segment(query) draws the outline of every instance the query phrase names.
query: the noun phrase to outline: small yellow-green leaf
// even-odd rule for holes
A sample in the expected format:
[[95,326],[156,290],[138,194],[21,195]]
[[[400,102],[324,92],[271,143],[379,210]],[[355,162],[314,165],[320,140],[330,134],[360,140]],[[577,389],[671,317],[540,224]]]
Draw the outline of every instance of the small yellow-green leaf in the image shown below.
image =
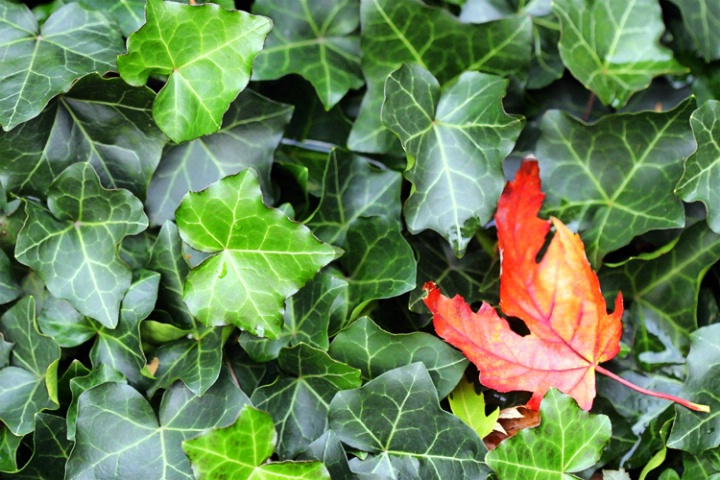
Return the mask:
[[485,401],[483,393],[476,393],[474,384],[463,377],[448,398],[451,409],[455,415],[472,428],[482,438],[492,432],[494,428],[500,413],[499,407],[493,412],[486,416]]

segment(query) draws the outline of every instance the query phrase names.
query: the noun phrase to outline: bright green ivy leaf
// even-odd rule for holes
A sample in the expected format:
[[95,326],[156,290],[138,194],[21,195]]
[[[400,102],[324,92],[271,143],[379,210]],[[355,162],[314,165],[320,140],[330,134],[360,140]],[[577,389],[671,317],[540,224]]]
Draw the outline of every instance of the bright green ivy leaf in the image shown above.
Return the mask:
[[33,435],[34,453],[29,462],[15,478],[26,480],[43,480],[64,478],[65,465],[73,445],[66,437],[66,429],[65,422],[62,417],[39,412],[36,416],[36,429]]
[[667,445],[670,449],[681,449],[696,455],[717,447],[720,443],[720,400],[717,393],[720,389],[720,325],[717,324],[701,328],[691,334],[691,349],[687,359],[688,376],[679,396],[695,403],[709,405],[710,413],[695,412],[676,405],[676,417]]
[[[253,60],[262,47],[263,42],[271,27],[271,23],[268,19],[239,11],[228,11],[214,4],[187,5],[159,0],[148,0],[146,8],[146,24],[128,38],[128,53],[117,58],[118,69],[123,79],[131,85],[144,86],[151,74],[169,75],[168,82],[160,91],[153,105],[153,116],[159,128],[174,141],[178,143],[216,132],[220,129],[223,115],[237,95],[248,83]],[[187,38],[193,38],[193,48],[188,48]]]
[[563,61],[572,74],[599,98],[603,104],[618,107],[624,106],[632,94],[648,87],[652,79],[659,75],[685,72],[685,68],[673,58],[672,51],[660,45],[659,40],[664,30],[660,6],[657,0],[635,0],[630,2],[622,0],[557,0],[553,4],[553,11],[560,20],[561,34],[559,49]]
[[208,325],[234,324],[259,336],[276,338],[281,331],[284,299],[296,292],[336,255],[333,248],[318,241],[305,226],[290,221],[281,211],[267,207],[263,204],[257,178],[252,171],[247,170],[213,184],[202,192],[188,193],[176,213],[179,230],[183,240],[196,250],[213,254],[188,275],[185,285],[184,299],[190,310],[200,321]]
[[60,357],[60,349],[53,339],[40,333],[37,327],[34,298],[28,296],[18,302],[0,318],[0,330],[6,339],[15,344],[11,353],[10,365],[0,369],[0,420],[5,423],[14,435],[24,435],[35,430],[35,414],[47,409],[58,409],[57,384],[57,370]]
[[531,22],[528,16],[518,16],[479,25],[461,23],[444,9],[429,7],[416,0],[361,0],[362,46],[362,66],[367,82],[367,92],[347,143],[351,150],[365,152],[385,152],[395,144],[393,136],[382,124],[380,115],[383,98],[383,89],[387,76],[405,63],[413,63],[430,71],[442,85],[466,71],[478,70],[505,76],[526,72],[530,60]]
[[79,398],[76,435],[76,443],[66,467],[66,477],[71,478],[162,478],[168,480],[194,480],[189,460],[180,447],[183,441],[196,436],[213,427],[222,427],[232,424],[248,400],[226,374],[221,376],[217,383],[202,397],[194,395],[179,382],[174,385],[164,393],[157,415],[145,398],[131,386],[115,383],[104,383],[83,393]]
[[283,458],[293,458],[326,431],[328,427],[327,417],[329,404],[337,392],[359,387],[361,383],[359,370],[331,358],[326,352],[301,344],[294,347],[282,350],[278,358],[280,368],[283,373],[274,383],[256,389],[251,398],[256,407],[271,414],[279,433],[279,440],[276,450]]
[[253,80],[273,80],[292,73],[300,74],[313,85],[326,110],[331,109],[349,90],[361,88],[364,83],[360,66],[360,40],[357,32],[360,20],[359,15],[360,0],[299,0],[290,2],[279,0],[258,0],[253,5],[253,13],[270,17],[274,24],[264,48],[253,64]]
[[614,115],[606,117],[594,124],[586,124],[558,111],[551,111],[545,114],[541,123],[541,135],[536,148],[544,190],[547,194],[546,207],[553,211],[559,210],[559,216],[566,222],[578,220],[589,260],[597,267],[607,253],[626,245],[636,236],[651,230],[682,227],[684,223],[684,210],[681,201],[674,194],[673,190],[682,173],[683,160],[693,152],[695,145],[688,123],[695,101],[688,99],[673,110],[661,113],[647,112]]
[[354,449],[371,454],[361,464],[383,462],[391,464],[390,472],[396,479],[397,469],[409,469],[417,475],[409,478],[421,478],[425,480],[459,478],[485,479],[490,470],[483,462],[487,450],[478,436],[458,418],[440,408],[437,394],[427,370],[421,363],[414,363],[384,373],[359,389],[342,391],[335,396],[330,405],[330,426],[343,443]]
[[400,192],[402,179],[400,173],[388,169],[380,164],[369,159],[343,150],[334,149],[329,156],[323,182],[322,196],[319,206],[311,219],[307,224],[321,240],[337,245],[342,245],[350,225],[361,216],[383,216],[400,222]]
[[477,231],[492,218],[505,181],[501,162],[511,151],[524,125],[524,118],[505,114],[501,100],[506,92],[508,81],[498,76],[472,72],[462,74],[454,84],[443,92],[437,80],[427,70],[415,65],[405,65],[389,76],[386,83],[382,117],[384,125],[398,135],[408,155],[408,170],[405,175],[414,187],[403,209],[409,232],[416,233],[428,228],[438,232],[450,242],[457,256],[463,255],[470,240]]
[[373,379],[390,370],[416,362],[423,363],[437,388],[439,397],[444,398],[450,393],[462,376],[468,364],[467,359],[461,353],[433,335],[421,332],[406,334],[392,334],[381,329],[369,317],[363,317],[354,322],[336,336],[329,351],[332,357],[362,371],[363,380]]
[[5,0],[0,3],[0,58],[4,59],[0,68],[0,124],[6,131],[38,115],[52,97],[69,89],[75,80],[89,73],[96,72],[102,74],[115,68],[115,57],[123,52],[122,38],[106,15],[74,2],[64,6],[52,14],[41,27],[27,6]]
[[572,473],[579,472],[592,466],[599,460],[604,446],[610,438],[612,429],[609,418],[604,415],[592,415],[581,410],[572,398],[562,394],[555,389],[550,389],[543,399],[540,409],[541,422],[538,427],[522,430],[515,436],[502,442],[497,448],[488,453],[485,461],[497,472],[499,480],[512,480],[522,478],[533,478],[537,480],[578,479]]
[[491,433],[494,429],[500,414],[499,406],[491,413],[486,415],[485,400],[483,393],[478,394],[475,390],[475,384],[463,377],[455,388],[448,397],[448,401],[453,414],[459,418],[476,432],[480,438],[483,438]]
[[348,299],[351,310],[375,299],[392,298],[415,288],[416,264],[412,250],[402,234],[398,223],[386,217],[361,217],[352,223],[346,235],[346,240],[342,246],[347,253],[339,260],[345,275],[344,279],[348,282]]
[[0,305],[10,302],[18,297],[22,292],[19,285],[15,279],[11,269],[10,261],[4,251],[0,250]]
[[683,20],[686,32],[690,35],[697,49],[707,63],[720,58],[720,3],[713,0],[669,0],[679,8],[682,13]]
[[685,161],[685,171],[676,189],[677,195],[687,202],[702,201],[707,207],[707,222],[714,231],[720,233],[720,197],[717,190],[717,186],[720,181],[720,145],[716,142],[720,135],[720,123],[717,119],[720,115],[720,102],[713,100],[709,100],[693,113],[690,118],[690,123],[698,146],[696,151]]
[[[604,269],[601,274],[603,291],[607,296],[619,291],[631,302],[629,322],[637,329],[634,351],[640,362],[653,368],[669,364],[682,364],[688,349],[690,334],[697,329],[697,301],[701,282],[710,266],[720,259],[720,236],[710,230],[703,221],[685,230],[672,250],[652,260],[632,260],[619,267]],[[662,348],[645,348],[644,336],[657,338]]]
[[58,97],[38,116],[8,133],[0,133],[0,151],[5,152],[4,161],[0,163],[0,176],[9,191],[33,195],[45,198],[50,184],[67,166],[80,161],[89,163],[95,168],[105,188],[126,188],[139,198],[144,200],[151,175],[157,166],[167,139],[153,123],[150,110],[155,94],[148,88],[133,88],[118,78],[104,79],[96,73],[80,79],[69,92]]
[[69,167],[53,181],[48,192],[48,210],[31,201],[26,202],[27,219],[18,237],[15,252],[17,260],[31,267],[41,277],[50,292],[57,297],[67,300],[80,312],[111,328],[117,324],[121,300],[131,282],[131,272],[117,255],[117,246],[125,236],[139,233],[148,226],[141,202],[124,189],[108,190],[102,187],[92,166],[86,163],[78,163]]
[[274,451],[276,435],[270,415],[249,405],[244,407],[235,423],[228,427],[214,430],[197,438],[183,442],[183,449],[192,463],[196,478],[211,480],[278,480],[287,479],[330,480],[330,476],[322,463],[318,462],[266,462]]
[[292,114],[292,107],[269,100],[247,89],[233,102],[224,117],[222,129],[215,134],[186,143],[169,146],[166,150],[149,186],[147,207],[151,225],[160,225],[167,220],[173,220],[176,208],[186,193],[203,189],[212,183],[251,166],[259,176],[261,187],[267,195],[270,191],[270,171],[273,160],[273,153]]

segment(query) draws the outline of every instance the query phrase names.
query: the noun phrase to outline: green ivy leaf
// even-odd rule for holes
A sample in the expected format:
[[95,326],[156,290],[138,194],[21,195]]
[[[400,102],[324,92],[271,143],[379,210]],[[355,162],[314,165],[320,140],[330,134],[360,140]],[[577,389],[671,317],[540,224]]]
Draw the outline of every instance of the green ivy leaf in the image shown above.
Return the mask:
[[400,231],[400,226],[397,222],[386,217],[361,217],[352,223],[346,235],[346,241],[342,246],[346,252],[339,262],[346,275],[345,279],[348,283],[348,300],[351,309],[361,306],[375,299],[392,298],[415,288],[416,264],[412,250]]
[[496,470],[499,480],[523,478],[533,478],[537,480],[571,479],[577,477],[570,475],[593,466],[600,458],[604,446],[610,438],[612,429],[609,418],[604,415],[592,415],[581,410],[572,398],[562,394],[555,389],[550,389],[543,399],[540,409],[541,422],[538,427],[522,430],[515,436],[502,442],[497,448],[488,453],[486,460],[489,466]]
[[672,192],[682,172],[682,161],[696,148],[688,123],[695,101],[688,99],[673,110],[660,113],[648,112],[611,115],[593,124],[585,124],[559,111],[551,111],[545,114],[541,123],[541,135],[536,148],[544,188],[547,193],[546,208],[560,209],[560,216],[564,221],[578,220],[588,257],[593,264],[598,266],[605,254],[628,244],[633,237],[654,229],[676,228],[684,226],[684,212],[682,203]]
[[658,75],[685,72],[685,68],[672,58],[672,51],[660,45],[659,40],[664,30],[660,7],[657,0],[638,0],[631,2],[616,0],[589,3],[585,0],[558,0],[553,3],[553,11],[560,20],[561,34],[559,49],[563,61],[572,74],[599,98],[606,105],[621,107],[625,105],[632,94],[649,86],[652,79]]
[[222,427],[232,424],[248,400],[226,375],[222,375],[219,381],[202,397],[194,395],[180,383],[173,385],[163,396],[157,415],[146,399],[132,387],[116,383],[106,383],[95,387],[83,393],[79,398],[76,437],[76,443],[66,467],[66,477],[71,478],[95,478],[109,475],[119,478],[155,478],[193,480],[190,462],[181,449],[182,442],[214,427]]
[[303,344],[282,350],[278,358],[279,365],[283,373],[276,381],[269,385],[258,388],[252,395],[252,401],[255,406],[271,414],[279,433],[279,441],[276,450],[283,458],[293,458],[326,431],[328,427],[327,417],[329,404],[337,392],[361,386],[360,371],[345,364],[334,360],[324,352]]
[[500,414],[500,409],[498,406],[493,412],[488,415],[486,414],[485,399],[483,393],[478,394],[475,390],[475,384],[463,377],[448,397],[448,401],[453,414],[459,418],[476,432],[480,438],[483,438],[491,433],[494,429]]
[[720,4],[711,0],[669,0],[679,8],[682,14],[685,31],[691,36],[696,48],[708,64],[713,60],[720,59]]
[[444,9],[428,7],[422,3],[414,0],[361,0],[362,45],[362,66],[367,82],[367,91],[348,141],[349,148],[354,151],[382,153],[389,150],[395,142],[392,134],[383,127],[380,114],[383,98],[383,88],[388,75],[405,63],[413,63],[429,70],[442,85],[466,71],[478,70],[507,76],[524,72],[530,63],[531,22],[528,16],[510,18],[479,25],[463,24]]
[[409,466],[415,471],[415,478],[428,479],[471,478],[484,479],[490,470],[483,462],[487,450],[477,435],[458,418],[440,408],[437,394],[428,372],[421,363],[413,363],[387,372],[372,380],[359,389],[339,392],[331,402],[329,415],[331,428],[346,445],[371,455],[360,464],[382,461],[391,463],[390,473],[394,475],[397,469]]
[[711,99],[694,111],[690,118],[690,123],[698,146],[696,151],[685,161],[685,171],[676,188],[676,194],[686,202],[702,201],[707,206],[707,222],[714,231],[720,233],[720,211],[718,207],[720,203],[720,198],[715,187],[718,182],[720,174],[720,145],[717,144],[716,139],[720,134],[720,126],[717,121],[720,114],[720,102]]
[[[682,364],[689,345],[689,335],[697,329],[697,300],[701,282],[710,266],[720,259],[720,236],[711,231],[703,221],[685,230],[672,250],[652,260],[635,259],[617,268],[608,268],[601,272],[603,291],[607,296],[619,291],[631,302],[630,321],[638,331],[634,350],[639,361],[653,369],[666,364]],[[643,348],[643,336],[655,337],[663,348]]]
[[165,221],[174,219],[175,211],[186,193],[202,190],[212,183],[251,166],[258,174],[263,192],[271,192],[270,171],[273,160],[273,152],[280,141],[284,128],[289,121],[293,110],[290,106],[272,101],[246,89],[233,102],[223,118],[222,128],[215,134],[186,143],[169,146],[165,151],[159,166],[153,177],[148,193],[147,209],[151,225],[160,225]]
[[52,181],[68,166],[79,161],[90,163],[96,170],[105,188],[125,188],[141,199],[145,199],[150,177],[157,166],[167,139],[153,123],[150,110],[155,94],[148,88],[131,88],[119,78],[104,79],[95,73],[80,79],[69,92],[57,98],[35,118],[8,133],[0,133],[0,151],[8,152],[0,167],[0,176],[5,178],[6,189],[13,192],[30,194],[44,198]]
[[79,0],[83,3],[98,11],[106,12],[116,20],[120,28],[122,34],[125,38],[140,28],[145,22],[145,0]]
[[45,409],[58,409],[57,386],[57,369],[60,358],[60,349],[53,339],[40,333],[37,326],[35,312],[35,303],[33,297],[28,296],[19,301],[0,318],[0,330],[8,341],[14,343],[9,366],[0,369],[0,418],[14,435],[22,436],[35,430],[35,415]]
[[43,333],[51,337],[57,342],[60,347],[67,348],[75,347],[82,344],[92,338],[98,332],[90,319],[76,310],[69,302],[55,297],[50,293],[46,291],[40,312],[38,316],[38,323],[40,328]]
[[[220,129],[223,115],[239,92],[247,85],[253,60],[260,50],[272,24],[268,19],[239,11],[228,11],[214,4],[194,6],[159,0],[148,0],[146,11],[147,23],[128,38],[128,53],[117,58],[119,74],[129,85],[144,86],[151,74],[169,75],[168,82],[160,91],[153,105],[153,116],[159,128],[174,141],[178,143],[216,132]],[[193,37],[193,48],[187,48],[188,37]]]
[[360,66],[360,37],[355,33],[359,26],[359,0],[304,0],[289,2],[278,0],[259,0],[253,4],[253,13],[270,17],[274,24],[264,48],[253,64],[253,80],[273,80],[292,73],[299,74],[313,85],[326,110],[330,110],[349,90],[361,88],[364,83]]
[[176,215],[181,236],[193,249],[214,254],[188,274],[185,286],[184,299],[190,310],[200,321],[208,325],[234,324],[259,336],[277,338],[282,326],[283,302],[335,257],[335,250],[315,239],[306,227],[292,222],[279,210],[268,208],[263,204],[257,178],[249,169],[213,184],[202,192],[189,192],[178,209]]
[[386,372],[418,361],[424,364],[437,389],[439,398],[444,398],[450,393],[461,378],[468,364],[464,355],[433,335],[421,332],[406,334],[391,334],[381,329],[369,317],[363,317],[354,322],[336,336],[328,352],[332,357],[353,367],[361,369],[363,381],[375,378]]
[[681,407],[676,407],[676,418],[666,445],[670,448],[684,450],[698,456],[708,450],[720,446],[720,400],[717,395],[720,385],[720,325],[716,324],[698,329],[691,334],[691,349],[687,359],[688,377],[680,393],[681,397],[697,403],[705,404],[710,406],[710,413],[704,413],[694,412]]
[[0,250],[0,305],[10,302],[18,297],[22,292],[12,273],[10,261],[4,251]]
[[10,355],[14,344],[5,340],[4,336],[0,331],[0,368],[6,367],[10,362]]
[[122,38],[110,21],[103,13],[91,10],[79,3],[73,2],[58,9],[40,26],[27,6],[3,0],[0,3],[0,58],[6,59],[0,69],[0,124],[6,131],[38,115],[53,96],[67,91],[74,81],[88,73],[97,72],[102,74],[115,68],[115,57],[123,52]]
[[244,406],[235,424],[222,429],[217,429],[199,437],[183,442],[183,449],[192,463],[196,477],[217,480],[223,479],[234,480],[252,479],[257,480],[279,480],[287,478],[313,480],[330,480],[330,476],[322,463],[318,462],[266,462],[274,451],[276,435],[270,415],[250,406]]
[[720,452],[716,450],[709,451],[701,456],[683,455],[683,468],[684,466],[683,480],[689,480],[703,478],[710,480],[717,480],[720,476]]
[[76,431],[76,426],[79,397],[86,391],[96,386],[107,383],[127,384],[125,377],[121,373],[109,366],[102,364],[97,366],[87,374],[70,379],[69,386],[72,393],[72,400],[68,408],[67,415],[67,439],[71,441],[75,441]]
[[492,218],[505,181],[501,162],[511,151],[524,125],[524,118],[505,114],[501,100],[506,92],[508,81],[497,76],[472,72],[462,74],[454,85],[441,92],[440,84],[430,72],[416,65],[404,65],[389,76],[386,83],[382,115],[384,125],[398,135],[409,158],[406,176],[413,184],[413,190],[404,207],[405,219],[410,233],[417,233],[425,229],[431,229],[439,233],[450,242],[457,256],[463,255],[470,240],[479,228]]
[[7,473],[13,473],[18,471],[17,458],[17,451],[21,444],[23,437],[14,435],[6,425],[0,422],[0,472]]
[[102,187],[92,166],[86,163],[78,163],[67,168],[51,184],[48,193],[48,210],[31,201],[25,202],[27,219],[18,237],[15,252],[17,260],[32,268],[42,278],[50,292],[57,297],[68,300],[78,311],[113,329],[118,321],[120,303],[131,282],[131,272],[117,255],[117,246],[125,236],[139,233],[147,227],[147,220],[140,201],[125,189],[107,190]]
[[34,452],[32,458],[19,474],[14,477],[25,480],[45,480],[53,478],[64,478],[65,465],[73,445],[66,437],[66,425],[62,417],[39,412],[36,416],[36,429],[33,435]]
[[321,240],[337,245],[342,245],[348,230],[354,221],[363,216],[383,216],[400,222],[400,192],[402,179],[399,173],[385,168],[380,164],[369,159],[340,149],[334,149],[329,155],[323,181],[322,196],[319,206],[311,219],[307,224]]

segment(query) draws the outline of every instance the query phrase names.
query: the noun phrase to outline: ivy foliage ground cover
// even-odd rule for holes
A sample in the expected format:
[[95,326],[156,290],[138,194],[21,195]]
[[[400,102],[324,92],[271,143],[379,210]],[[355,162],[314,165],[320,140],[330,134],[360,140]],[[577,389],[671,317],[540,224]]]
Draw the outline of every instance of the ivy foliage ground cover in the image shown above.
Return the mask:
[[[0,478],[466,479],[720,479],[720,231],[720,8],[715,0],[432,0],[275,0],[196,2],[153,0],[55,0],[49,3],[0,2]],[[546,199],[543,215],[555,215],[580,234],[607,298],[625,297],[623,353],[604,367],[636,384],[711,406],[711,413],[693,412],[600,378],[592,411],[581,411],[573,399],[551,389],[540,405],[541,422],[488,450],[484,438],[504,416],[497,411],[526,403],[527,393],[501,394],[477,385],[477,372],[460,353],[437,337],[422,301],[422,283],[434,280],[445,293],[497,305],[499,264],[493,215],[504,184],[528,154],[538,157]]]

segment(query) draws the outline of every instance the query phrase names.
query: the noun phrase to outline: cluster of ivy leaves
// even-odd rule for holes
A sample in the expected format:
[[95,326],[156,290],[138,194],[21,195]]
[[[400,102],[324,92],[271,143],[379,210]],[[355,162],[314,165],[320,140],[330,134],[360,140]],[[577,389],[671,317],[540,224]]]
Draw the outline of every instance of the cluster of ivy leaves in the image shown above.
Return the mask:
[[[0,1],[0,478],[171,479],[208,478],[458,479],[579,478],[689,480],[720,477],[720,269],[720,145],[720,4],[714,0],[436,0],[263,0],[252,1],[66,0],[30,4]],[[711,406],[710,414],[691,412],[600,378],[594,410],[581,412],[573,400],[551,389],[541,407],[542,423],[488,451],[474,425],[492,410],[522,404],[528,396],[467,389],[463,375],[478,376],[462,355],[436,337],[421,298],[421,284],[434,279],[446,294],[497,304],[499,270],[492,216],[505,181],[528,153],[539,158],[547,209],[580,233],[609,298],[621,291],[626,299],[624,353],[607,367],[632,382]],[[460,403],[475,419],[452,413]]]

